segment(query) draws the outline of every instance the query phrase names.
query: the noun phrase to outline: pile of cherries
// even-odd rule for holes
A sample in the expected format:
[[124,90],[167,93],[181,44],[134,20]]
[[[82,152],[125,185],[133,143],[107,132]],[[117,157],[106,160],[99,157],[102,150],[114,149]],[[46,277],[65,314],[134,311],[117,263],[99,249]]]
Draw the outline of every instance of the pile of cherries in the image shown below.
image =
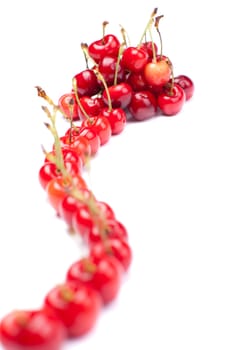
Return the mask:
[[[34,349],[39,350],[59,350],[65,339],[79,337],[89,332],[95,325],[102,308],[113,301],[117,297],[124,274],[129,269],[132,259],[132,251],[129,244],[127,229],[117,217],[110,205],[103,201],[98,200],[89,188],[82,174],[87,167],[92,157],[96,155],[100,147],[108,142],[111,136],[122,132],[129,118],[143,120],[153,117],[159,113],[169,116],[176,114],[181,110],[185,101],[192,97],[194,89],[193,81],[185,75],[174,77],[171,60],[160,52],[153,40],[147,41],[146,37],[154,25],[161,39],[158,22],[163,16],[157,16],[157,8],[151,15],[140,42],[138,46],[127,46],[125,30],[122,29],[123,43],[114,35],[104,33],[103,37],[89,45],[81,44],[86,59],[87,67],[73,77],[71,91],[61,97],[56,105],[41,87],[37,87],[37,93],[47,104],[41,107],[47,116],[46,126],[53,136],[54,141],[52,149],[48,152],[44,149],[45,159],[39,170],[39,181],[46,194],[51,205],[61,220],[65,221],[69,229],[70,233],[80,235],[88,248],[88,253],[69,267],[63,281],[54,287],[45,295],[39,308],[34,310],[22,310],[12,311],[0,321],[0,340],[4,348],[8,350]],[[58,111],[70,123],[63,136],[57,134],[56,119]],[[90,60],[93,67],[88,67]],[[107,23],[103,22],[104,30]]]

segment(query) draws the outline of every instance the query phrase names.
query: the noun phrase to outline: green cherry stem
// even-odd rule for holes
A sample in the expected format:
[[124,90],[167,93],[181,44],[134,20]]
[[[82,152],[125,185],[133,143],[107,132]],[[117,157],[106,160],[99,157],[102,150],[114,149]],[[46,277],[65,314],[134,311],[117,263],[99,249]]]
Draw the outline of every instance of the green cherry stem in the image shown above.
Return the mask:
[[90,117],[82,105],[80,101],[80,99],[78,95],[78,89],[77,82],[75,78],[73,78],[72,81],[72,85],[74,92],[77,103],[79,107],[86,119],[88,119],[91,123],[91,119]]
[[[120,45],[117,59],[115,70],[114,76],[114,80],[113,85],[117,85],[118,69],[119,69],[120,61],[122,54],[122,53],[124,49],[125,44],[126,46],[125,42],[125,41]],[[106,92],[107,94],[107,91]]]
[[144,30],[138,45],[138,47],[140,47],[144,39],[144,37],[145,37],[149,27],[153,24],[153,21],[156,14],[157,14],[158,8],[155,8],[152,13],[148,22]]
[[155,19],[155,24],[154,24],[156,29],[159,36],[160,44],[160,58],[162,59],[163,50],[163,46],[161,33],[159,29],[159,23],[161,19],[162,18],[165,16],[161,15],[159,17],[158,15]]

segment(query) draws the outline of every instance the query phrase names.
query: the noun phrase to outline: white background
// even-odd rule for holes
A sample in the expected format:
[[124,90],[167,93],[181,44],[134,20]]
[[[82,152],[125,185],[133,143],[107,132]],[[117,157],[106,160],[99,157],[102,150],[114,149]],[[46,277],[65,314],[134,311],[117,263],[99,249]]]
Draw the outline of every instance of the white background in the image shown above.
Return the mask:
[[[124,1],[124,5],[114,1],[43,0],[39,1],[10,0],[0,3],[0,119],[0,181],[1,185],[0,200],[0,318],[13,309],[39,307],[47,290],[62,280],[67,269],[80,255],[80,247],[69,237],[64,224],[55,216],[38,181],[38,171],[43,161],[41,145],[50,146],[50,136],[44,126],[45,116],[40,108],[42,101],[37,97],[34,85],[41,85],[56,102],[60,95],[70,91],[72,77],[86,66],[80,47],[81,42],[89,43],[100,38],[102,31],[101,24],[105,19],[110,22],[107,30],[119,35],[119,24],[124,26],[135,46],[139,40],[153,8],[158,6],[160,14],[165,14],[160,27],[164,42],[164,52],[172,59],[176,74],[187,74],[194,80],[196,89],[194,98],[185,105],[181,113],[171,118],[161,117],[142,123],[130,123],[121,135],[113,138],[101,150],[91,166],[91,179],[92,189],[98,198],[107,202],[113,207],[117,216],[127,227],[134,256],[132,267],[123,285],[117,301],[102,313],[95,329],[83,339],[65,343],[64,350],[91,349],[112,350],[142,348],[149,350],[232,350],[233,346],[233,221],[232,120],[233,116],[232,95],[231,13],[229,1],[162,1]],[[67,128],[67,124],[59,123],[61,134]]]

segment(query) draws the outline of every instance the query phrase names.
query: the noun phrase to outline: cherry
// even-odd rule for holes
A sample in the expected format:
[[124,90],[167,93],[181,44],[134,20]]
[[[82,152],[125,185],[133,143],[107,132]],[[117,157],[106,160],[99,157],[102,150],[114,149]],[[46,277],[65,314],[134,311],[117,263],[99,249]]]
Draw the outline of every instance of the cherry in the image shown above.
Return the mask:
[[[125,82],[123,82],[118,84],[108,87],[109,94],[111,99],[112,107],[115,108],[120,108],[125,109],[129,104],[131,100],[132,96],[132,91],[133,93],[131,86]],[[108,104],[108,98],[106,90],[104,90],[103,95],[103,101],[104,101],[107,106]]]
[[80,284],[84,284],[94,289],[99,292],[102,298],[104,304],[107,304],[114,300],[118,294],[120,288],[123,270],[121,265],[117,259],[113,256],[110,256],[106,254],[98,258],[92,257],[84,258],[76,262],[71,265],[67,272],[66,278],[68,282],[72,282],[79,286]]
[[63,324],[69,337],[76,337],[84,335],[92,329],[96,323],[98,317],[102,306],[102,301],[98,292],[84,284],[63,283],[51,289],[44,298],[44,308],[47,312],[55,315]]
[[157,108],[157,101],[154,95],[150,91],[146,90],[142,91],[136,92],[133,95],[130,105],[129,104],[128,109],[130,113],[133,117],[134,119],[140,121],[148,119],[152,117],[156,114]]
[[[45,162],[41,167],[39,171],[39,181],[43,189],[46,189],[47,185],[51,179],[56,178],[56,177],[61,175],[61,173],[54,162]],[[79,162],[64,161],[64,164],[67,171],[69,173],[71,177],[75,176],[76,174],[80,174],[82,169],[82,162],[80,158],[78,158]]]
[[107,85],[110,86],[114,84],[115,77],[116,73],[116,68],[117,70],[117,82],[123,82],[125,79],[126,73],[120,61],[118,65],[118,57],[104,56],[99,63],[98,67],[99,71],[102,75]]
[[193,82],[188,76],[184,75],[179,75],[175,77],[174,78],[174,82],[178,84],[184,91],[185,93],[186,101],[190,99],[193,95],[194,91],[194,84]]
[[95,258],[93,259],[97,260],[95,259],[99,259],[104,255],[108,254],[106,255],[114,256],[121,264],[125,271],[128,270],[131,264],[132,258],[132,252],[130,247],[127,241],[117,238],[108,238],[106,239],[101,241],[93,245],[92,246],[90,252],[90,256]]
[[97,63],[105,57],[107,56],[116,57],[118,56],[118,52],[120,47],[120,43],[118,39],[115,35],[109,34],[103,36],[103,38],[93,42],[88,46],[88,50],[89,54]]
[[164,86],[165,84],[169,82],[171,75],[171,68],[169,63],[165,60],[158,60],[160,61],[155,61],[149,62],[145,65],[144,72],[144,78],[146,82],[148,85],[152,85],[158,87]]
[[73,136],[81,136],[85,137],[88,141],[90,146],[91,152],[91,156],[94,156],[97,152],[100,146],[100,139],[96,132],[92,129],[88,127],[84,128],[86,127],[81,128],[79,127],[71,127],[65,132],[65,136],[67,136],[72,139]]
[[149,58],[153,58],[154,53],[157,54],[158,48],[156,44],[154,42],[150,41],[145,41],[147,42],[142,43],[140,47],[141,48],[143,48],[147,53]]
[[72,80],[75,80],[75,83],[77,88],[77,92],[80,97],[85,96],[93,96],[97,94],[100,90],[100,85],[96,76],[92,69],[86,69],[75,75]]
[[146,64],[149,56],[146,50],[140,47],[129,47],[124,50],[122,57],[121,63],[124,68],[125,69],[131,72],[138,73],[142,71]]
[[81,124],[81,130],[84,128],[88,128],[94,130],[95,133],[99,136],[100,140],[100,145],[102,145],[106,144],[109,140],[111,136],[111,127],[109,122],[107,118],[101,115],[97,115],[99,116],[88,118],[90,119],[83,120]]
[[163,92],[158,96],[158,106],[164,115],[171,116],[172,116],[178,113],[182,108],[184,104],[185,100],[185,93],[183,89],[181,88],[179,84],[174,83],[172,86],[165,87]]
[[126,229],[124,225],[119,221],[113,218],[108,218],[106,221],[106,226],[104,230],[104,233],[103,231],[101,232],[99,227],[96,225],[92,226],[88,235],[87,240],[89,245],[91,246],[96,243],[99,242],[103,241],[103,239],[111,238],[115,238],[119,239],[128,240],[128,234]]
[[76,101],[74,93],[70,92],[72,93],[67,93],[61,96],[58,101],[58,105],[61,111],[65,117],[66,119],[70,119],[74,121],[80,120],[79,119],[79,108]]
[[121,133],[124,129],[126,124],[127,119],[125,111],[121,108],[115,108],[110,110],[109,108],[105,108],[101,110],[101,115],[108,118],[109,122],[111,127],[112,135],[116,135]]
[[[82,96],[80,99],[80,103],[88,116],[91,117],[96,116],[100,113],[101,109],[104,105],[102,98],[95,98],[87,96]],[[78,110],[78,116],[80,120],[86,119],[86,114],[85,116],[80,108]]]
[[1,320],[0,327],[0,339],[5,350],[21,350],[25,349],[48,350],[60,350],[65,338],[65,331],[64,327],[58,318],[48,313],[44,310],[22,310],[20,311],[13,311],[8,314]]
[[126,82],[131,86],[134,91],[139,91],[146,90],[148,89],[148,85],[145,80],[144,77],[143,73],[135,73],[131,72],[127,77]]

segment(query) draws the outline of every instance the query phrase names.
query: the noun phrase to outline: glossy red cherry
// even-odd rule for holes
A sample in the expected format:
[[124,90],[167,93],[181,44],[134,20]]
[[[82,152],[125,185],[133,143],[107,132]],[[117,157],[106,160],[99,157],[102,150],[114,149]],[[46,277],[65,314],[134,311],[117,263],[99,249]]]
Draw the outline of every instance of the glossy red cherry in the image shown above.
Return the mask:
[[148,85],[159,86],[163,86],[170,81],[171,73],[172,73],[170,64],[165,60],[162,60],[158,61],[158,59],[155,63],[154,61],[146,63],[144,70],[144,78]]
[[184,75],[179,75],[175,77],[174,78],[174,82],[176,83],[184,90],[186,98],[186,101],[190,99],[193,96],[194,92],[194,84],[193,82],[188,76]]
[[123,51],[121,63],[124,68],[125,69],[131,72],[137,73],[141,72],[144,68],[148,60],[148,55],[147,51],[142,48],[132,47],[128,47]]
[[115,257],[107,255],[105,255],[100,258],[96,259],[92,257],[85,258],[78,261],[71,265],[67,272],[66,278],[68,282],[73,282],[79,286],[80,284],[84,284],[98,291],[102,298],[104,305],[114,300],[117,296],[120,289],[121,282],[123,270],[121,265]]
[[83,335],[90,331],[95,325],[102,306],[102,301],[98,292],[92,288],[88,287],[87,285],[81,284],[64,283],[57,286],[50,290],[45,297],[44,302],[44,308],[47,312],[55,315],[61,321],[65,328],[69,337],[78,337]]
[[100,145],[102,145],[106,144],[109,140],[111,136],[111,128],[110,123],[107,118],[103,116],[101,114],[95,117],[92,117],[88,119],[82,121],[81,125],[81,129],[80,131],[84,128],[88,128],[94,130],[95,133],[99,136],[100,140]]
[[120,46],[120,42],[116,36],[111,34],[107,34],[102,38],[93,42],[88,46],[88,50],[89,54],[97,63],[106,56],[117,57],[118,55],[119,50]]
[[[83,108],[88,116],[91,117],[96,116],[100,113],[101,109],[104,105],[102,99],[90,97],[88,96],[84,96],[80,98],[80,103]],[[86,119],[86,114],[85,116],[80,108],[78,110],[78,115],[80,120]]]
[[[114,108],[120,108],[125,109],[129,104],[131,100],[133,91],[130,85],[124,82],[108,87],[109,94],[111,99],[113,109]],[[104,90],[103,95],[103,100],[106,105],[109,105],[109,103],[106,90]]]
[[158,106],[164,115],[168,116],[172,116],[180,112],[184,104],[185,100],[185,95],[184,91],[178,84],[174,83],[172,89],[170,86],[166,87],[162,93],[158,95]]
[[100,85],[96,76],[92,69],[86,69],[75,75],[73,78],[75,80],[75,84],[77,88],[77,92],[79,97],[86,96],[93,96],[97,94],[100,90]]
[[127,77],[126,82],[132,87],[133,91],[139,91],[146,90],[148,89],[148,85],[145,80],[144,77],[143,73],[135,73],[131,72]]
[[75,137],[80,135],[81,136],[85,137],[89,143],[91,150],[91,156],[94,156],[97,152],[99,150],[100,144],[100,139],[96,132],[91,128],[87,127],[73,127],[71,128],[70,128],[66,131],[65,136],[67,136],[70,138]]
[[135,120],[142,121],[150,118],[156,115],[157,109],[157,101],[154,95],[150,91],[146,90],[145,91],[141,91],[137,92],[134,93],[130,104],[128,107],[128,109],[130,113]]
[[25,310],[15,311],[8,314],[1,320],[0,327],[0,337],[1,343],[6,350],[22,350],[27,349],[34,350],[60,350],[66,335],[64,327],[58,318],[48,313],[44,310],[35,310],[31,311]]
[[157,45],[153,42],[153,44],[151,41],[147,41],[147,42],[142,43],[140,47],[144,49],[148,54],[149,58],[153,58],[154,54],[154,52],[156,56],[158,49]]
[[125,111],[121,108],[114,108],[110,110],[110,109],[106,107],[107,108],[102,109],[101,114],[106,117],[107,117],[110,123],[111,128],[112,132],[112,135],[117,135],[121,133],[124,129],[125,128],[127,119]]
[[[107,85],[110,86],[114,84],[115,74],[116,74],[117,64],[118,58],[116,57],[104,56],[100,61],[98,67],[99,71],[102,75]],[[118,66],[117,77],[117,82],[119,83],[124,81],[125,79],[126,73],[124,69],[121,64],[120,62]]]
[[90,252],[90,256],[95,258],[96,259],[100,259],[104,255],[108,254],[106,255],[114,256],[121,264],[126,272],[129,268],[131,264],[132,260],[132,251],[127,241],[117,238],[108,238],[106,239],[101,241],[93,245],[92,246]]
[[[49,162],[45,162],[41,167],[39,171],[39,181],[43,189],[46,189],[47,185],[51,179],[61,175],[61,172],[56,168],[58,167],[54,164],[56,163]],[[67,171],[72,177],[76,175],[81,173],[83,166],[83,164],[80,157],[80,162],[75,162],[65,161],[64,164]]]
[[72,93],[68,93],[61,96],[58,101],[58,105],[61,111],[66,119],[71,119],[74,121],[76,121],[80,119],[79,116],[79,109],[78,105],[76,101],[75,94],[71,92]]
[[126,229],[124,225],[119,221],[113,218],[108,218],[106,224],[105,230],[101,232],[100,233],[100,228],[96,225],[95,225],[91,228],[89,233],[87,239],[89,246],[91,246],[96,243],[101,242],[105,237],[105,239],[110,238],[117,238],[124,240],[128,240],[128,234]]

